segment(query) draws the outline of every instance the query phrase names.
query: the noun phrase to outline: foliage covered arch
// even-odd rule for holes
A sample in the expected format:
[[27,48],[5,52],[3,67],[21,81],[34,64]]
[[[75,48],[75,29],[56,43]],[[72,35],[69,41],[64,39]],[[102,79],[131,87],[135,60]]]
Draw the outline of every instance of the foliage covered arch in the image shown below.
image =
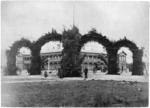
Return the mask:
[[[135,43],[125,38],[117,41],[116,42],[112,41],[105,37],[107,36],[102,36],[102,34],[98,33],[97,33],[95,29],[92,29],[88,34],[82,35],[80,38],[80,33],[76,31],[78,31],[76,27],[72,27],[74,28],[71,30],[66,31],[66,35],[69,38],[73,38],[73,40],[79,40],[76,42],[73,41],[75,43],[70,45],[74,45],[74,46],[76,50],[77,55],[79,55],[80,52],[82,47],[88,42],[89,42],[93,41],[103,45],[106,49],[108,56],[108,74],[117,74],[118,70],[117,69],[117,52],[119,49],[119,48],[124,46],[129,48],[132,51],[133,55],[133,70],[132,75],[142,75],[143,73],[142,62],[143,50],[138,48]],[[41,58],[40,54],[41,48],[44,44],[50,41],[58,41],[63,42],[63,46],[66,44],[64,44],[65,42],[63,41],[66,41],[63,36],[65,36],[65,32],[62,34],[57,33],[56,30],[52,29],[52,32],[47,33],[36,41],[32,42],[32,43],[27,39],[22,38],[21,40],[14,42],[14,44],[9,48],[11,49],[6,51],[7,59],[7,72],[6,74],[12,75],[16,74],[16,55],[19,49],[24,46],[25,47],[27,47],[32,50],[31,51],[32,57],[31,62],[31,66],[30,71],[29,69],[31,75],[40,74],[41,72]],[[68,42],[71,40],[67,41]],[[71,37],[70,36],[71,33]],[[72,40],[70,41],[72,42]],[[82,62],[82,59],[81,60]]]
[[107,47],[110,46],[111,46],[112,42],[105,36],[104,35],[103,37],[101,33],[97,33],[95,29],[91,30],[88,34],[83,35],[81,38],[80,45],[81,45],[79,50],[81,50],[82,47],[87,43],[93,41],[94,42],[98,42],[98,43],[103,45],[106,49],[107,51]]
[[17,71],[16,62],[16,56],[20,48],[25,47],[29,48],[31,51],[32,54],[32,42],[31,44],[30,40],[23,38],[22,38],[19,40],[14,42],[8,51],[7,49],[6,52],[7,60],[7,64],[6,73],[4,74],[9,75],[16,75],[16,69]]
[[140,50],[139,49],[135,43],[131,41],[126,38],[123,39],[121,39],[115,42],[114,45],[117,50],[117,51],[122,47],[128,47],[131,52],[134,53],[134,51]]
[[49,32],[45,34],[45,35],[41,37],[36,41],[33,43],[32,49],[33,51],[32,50],[32,55],[31,66],[30,73],[34,75],[36,74],[40,74],[41,72],[41,56],[40,55],[41,47],[48,42],[53,41],[60,41],[60,43],[62,39],[62,35],[56,32],[56,30],[52,29],[52,32],[51,33]]
[[81,39],[80,45],[81,45],[79,50],[81,51],[81,48],[88,42],[95,41],[93,42],[98,42],[98,43],[103,45],[106,49],[108,56],[108,64],[107,62],[108,68],[108,74],[116,74],[116,67],[115,69],[113,65],[112,67],[113,61],[112,63],[113,59],[110,58],[113,58],[112,50],[111,50],[113,46],[114,43],[107,38],[106,36],[102,36],[102,34],[101,33],[97,33],[95,29],[92,29],[89,33],[82,36]]
[[129,40],[125,37],[124,39],[121,39],[115,42],[114,45],[114,46],[118,53],[118,50],[122,47],[128,47],[129,49],[133,54],[133,64],[132,75],[142,75],[143,73],[142,62],[143,50],[138,48],[136,44],[133,42]]

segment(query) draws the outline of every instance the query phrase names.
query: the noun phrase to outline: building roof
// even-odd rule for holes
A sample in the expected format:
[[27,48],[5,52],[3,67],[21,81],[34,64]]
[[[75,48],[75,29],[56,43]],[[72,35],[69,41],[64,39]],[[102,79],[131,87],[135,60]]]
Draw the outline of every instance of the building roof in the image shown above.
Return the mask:
[[118,54],[125,53],[123,54],[128,55],[123,51]]

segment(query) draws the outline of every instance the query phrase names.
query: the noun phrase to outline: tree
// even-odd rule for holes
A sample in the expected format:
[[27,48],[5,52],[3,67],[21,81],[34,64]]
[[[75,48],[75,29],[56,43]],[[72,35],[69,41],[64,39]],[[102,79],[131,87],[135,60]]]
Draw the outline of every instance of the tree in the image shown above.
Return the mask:
[[81,55],[79,49],[80,45],[81,35],[79,32],[78,28],[74,26],[73,27],[71,30],[64,30],[63,35],[62,41],[64,49],[63,48],[62,55],[62,60],[60,62],[61,68],[63,75],[63,77],[80,77],[81,75],[81,65],[85,56],[86,55],[82,56]]
[[98,57],[100,59],[106,64],[104,65],[108,65],[108,61],[106,59],[103,55],[99,54]]

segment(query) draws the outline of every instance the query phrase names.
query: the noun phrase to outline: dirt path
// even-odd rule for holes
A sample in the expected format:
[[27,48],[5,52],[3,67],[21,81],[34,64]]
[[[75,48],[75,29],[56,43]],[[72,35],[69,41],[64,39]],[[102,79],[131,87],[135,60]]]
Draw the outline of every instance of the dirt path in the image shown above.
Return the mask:
[[[65,78],[61,79],[55,76],[50,76],[47,78],[42,77],[44,76],[38,75],[33,75],[31,76],[2,76],[2,78],[1,82],[4,83],[18,83],[31,82],[35,82],[48,81],[54,83],[52,82],[61,81],[67,81],[80,80],[84,80],[84,78],[83,77],[77,78],[78,77]],[[89,75],[89,78],[86,80],[107,80],[122,81],[130,81],[145,82],[149,82],[149,80],[148,76],[130,76],[114,75],[108,75],[97,74],[93,75]]]

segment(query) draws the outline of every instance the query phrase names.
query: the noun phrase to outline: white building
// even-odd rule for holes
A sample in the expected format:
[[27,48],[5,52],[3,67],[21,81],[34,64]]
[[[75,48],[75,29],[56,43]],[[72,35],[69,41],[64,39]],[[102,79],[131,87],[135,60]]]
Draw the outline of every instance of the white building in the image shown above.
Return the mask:
[[[47,49],[44,53],[41,53],[41,58],[42,62],[41,69],[44,70],[48,70],[49,67],[49,71],[50,70],[52,71],[54,70],[58,70],[59,66],[60,68],[59,62],[60,62],[62,57],[61,54],[62,49],[63,49],[61,44],[57,44],[55,47],[51,46],[51,50]],[[103,68],[105,65],[105,64],[98,56],[101,54],[107,61],[107,54],[101,53],[98,51],[93,50],[93,47],[89,48],[91,47],[86,48],[83,47],[82,51],[81,49],[81,55],[86,54],[86,56],[83,62],[82,66],[83,68],[86,67],[90,70],[94,70],[93,69],[95,65],[95,63],[99,64],[99,67]],[[16,57],[16,66],[21,70],[28,70],[30,68],[31,60],[31,54],[27,54],[19,53],[18,54]],[[118,65],[120,69],[120,70],[125,71],[127,67],[126,66],[126,53],[124,52],[122,52],[118,54]],[[88,45],[91,46],[91,44]],[[47,48],[49,48],[48,46]],[[48,61],[49,59],[49,62]],[[49,66],[48,65],[49,63]]]

